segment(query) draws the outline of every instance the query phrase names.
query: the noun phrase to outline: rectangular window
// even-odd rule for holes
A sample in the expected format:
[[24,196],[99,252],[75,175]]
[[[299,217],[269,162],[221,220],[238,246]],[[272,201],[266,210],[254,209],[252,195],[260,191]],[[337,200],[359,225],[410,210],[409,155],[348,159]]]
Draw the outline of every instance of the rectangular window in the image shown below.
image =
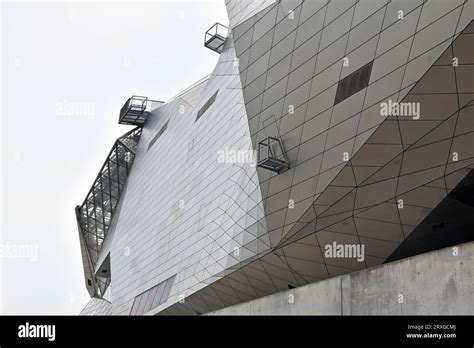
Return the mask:
[[140,301],[142,297],[142,295],[140,295],[136,297],[135,298],[130,315],[136,315],[136,313],[138,309]]
[[211,97],[201,108],[198,112],[197,115],[195,122],[201,117],[214,102],[215,101],[217,96],[218,90],[211,96]]
[[354,94],[367,87],[369,83],[372,66],[374,62],[371,62],[349,75],[340,81],[339,82],[337,89],[335,101],[334,103],[335,105],[348,98]]
[[176,275],[175,275],[163,281],[142,293],[136,296],[131,310],[130,315],[141,315],[147,312],[163,303],[167,301],[173,285]]
[[155,286],[156,289],[155,296],[154,296],[151,308],[153,308],[157,306],[161,303],[161,299],[163,294],[164,286],[165,288],[165,282],[163,282],[158,285],[159,286]]
[[168,120],[157,133],[150,142],[148,147],[148,151],[158,139],[164,132],[167,128],[169,120]]

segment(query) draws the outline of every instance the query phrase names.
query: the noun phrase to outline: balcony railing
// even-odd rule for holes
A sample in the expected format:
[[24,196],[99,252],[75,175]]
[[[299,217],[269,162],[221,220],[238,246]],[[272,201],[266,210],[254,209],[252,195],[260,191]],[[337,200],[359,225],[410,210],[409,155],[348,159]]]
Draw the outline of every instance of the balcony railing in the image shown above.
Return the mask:
[[227,35],[227,27],[219,23],[215,23],[212,27],[207,30],[205,34],[204,46],[220,54],[223,50],[225,39]]
[[258,157],[257,166],[266,169],[279,173],[283,168],[289,168],[289,163],[284,150],[283,145],[280,139],[273,137],[268,137],[262,141],[258,143]]
[[143,96],[133,96],[128,99],[122,108],[120,112],[119,121],[120,124],[134,125],[141,126],[145,123],[147,114],[145,113],[147,106],[148,98]]

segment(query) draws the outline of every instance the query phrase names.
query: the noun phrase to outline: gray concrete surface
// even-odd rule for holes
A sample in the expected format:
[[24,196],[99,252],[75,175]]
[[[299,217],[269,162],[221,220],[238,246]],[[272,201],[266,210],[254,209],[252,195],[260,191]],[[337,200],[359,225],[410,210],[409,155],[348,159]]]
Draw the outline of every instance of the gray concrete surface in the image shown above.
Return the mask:
[[474,314],[474,241],[454,247],[447,248],[409,258],[311,284],[226,308],[210,313],[210,315],[356,315],[449,315]]

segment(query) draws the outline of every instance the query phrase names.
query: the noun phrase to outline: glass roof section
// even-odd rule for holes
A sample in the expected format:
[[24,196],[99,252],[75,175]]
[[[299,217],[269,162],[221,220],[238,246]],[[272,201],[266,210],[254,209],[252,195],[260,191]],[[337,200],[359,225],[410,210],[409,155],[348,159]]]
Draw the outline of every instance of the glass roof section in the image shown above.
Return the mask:
[[[106,237],[114,214],[123,191],[134,160],[136,151],[141,134],[141,127],[136,127],[116,140],[91,188],[81,206],[76,206],[76,214],[81,241],[84,247],[82,250],[88,254],[82,257],[86,259],[88,264],[84,264],[85,268],[86,278],[94,278],[92,274],[97,265],[98,260],[103,243]],[[97,294],[98,283],[97,279],[88,279],[88,288],[94,287]]]

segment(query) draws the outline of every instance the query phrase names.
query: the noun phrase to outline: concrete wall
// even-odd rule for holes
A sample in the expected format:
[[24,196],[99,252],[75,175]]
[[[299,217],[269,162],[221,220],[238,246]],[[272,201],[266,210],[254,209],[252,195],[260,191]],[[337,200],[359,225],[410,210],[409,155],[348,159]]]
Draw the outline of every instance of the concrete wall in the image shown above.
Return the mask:
[[474,241],[457,246],[443,249],[346,275],[329,279],[226,308],[210,313],[212,315],[359,315],[381,315],[392,314],[399,315],[474,314]]

